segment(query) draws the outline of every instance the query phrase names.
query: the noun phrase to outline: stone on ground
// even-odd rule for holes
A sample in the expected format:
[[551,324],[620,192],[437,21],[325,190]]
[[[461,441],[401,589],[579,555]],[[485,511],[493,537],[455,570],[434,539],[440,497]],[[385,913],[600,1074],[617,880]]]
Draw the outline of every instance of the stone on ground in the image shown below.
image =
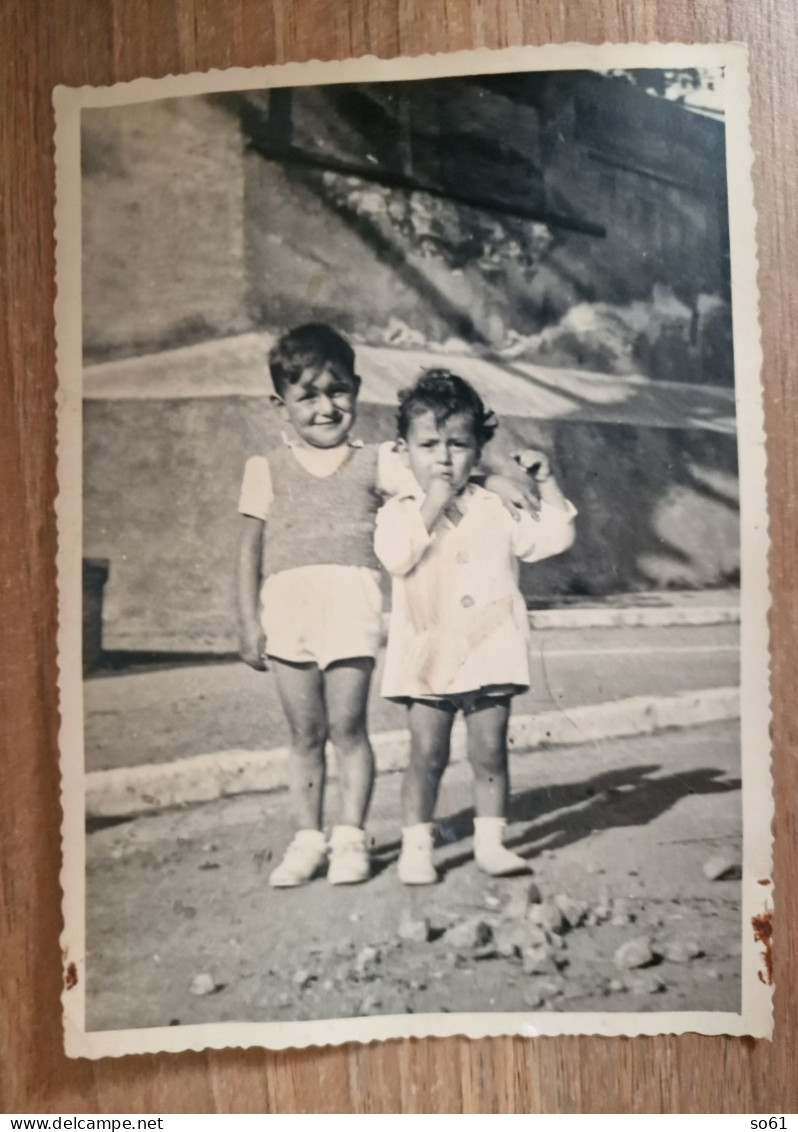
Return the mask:
[[512,919],[525,917],[528,912],[530,905],[540,904],[542,899],[540,890],[536,882],[532,881],[513,888],[503,910],[505,916]]
[[381,962],[381,954],[378,948],[367,946],[361,949],[358,954],[355,963],[355,967],[357,974],[361,977],[367,976],[373,974],[375,967]]
[[598,904],[589,910],[585,923],[589,926],[596,926],[609,920],[612,915],[610,908],[605,904]]
[[478,917],[473,917],[454,924],[445,931],[443,939],[450,947],[460,950],[473,950],[484,947],[492,942],[493,936],[493,931],[490,925]]
[[611,910],[611,922],[613,926],[625,926],[635,921],[635,915],[630,909],[628,900],[624,898],[617,898],[612,901]]
[[654,962],[655,958],[650,939],[644,935],[630,940],[619,946],[614,954],[614,964],[621,969],[632,969],[645,967]]
[[542,996],[548,999],[555,997],[562,994],[564,989],[565,981],[559,974],[555,979],[545,979],[536,984],[536,988]]
[[703,872],[707,879],[714,881],[733,879],[741,879],[742,869],[739,858],[731,854],[721,853],[710,858],[703,864]]
[[207,973],[199,973],[193,977],[189,988],[192,995],[198,996],[202,996],[214,993],[219,987],[219,985],[211,974]]
[[[498,954],[504,957],[512,957],[520,955],[526,946],[546,943],[546,937],[544,932],[523,921],[512,920],[514,921],[499,923],[493,930],[494,941]],[[535,932],[538,932],[537,938],[533,937]]]
[[627,977],[626,982],[626,987],[632,994],[643,995],[647,995],[661,993],[667,990],[667,986],[664,980],[659,976],[651,972],[638,972]]
[[525,948],[522,954],[522,969],[525,974],[556,974],[559,969],[553,949],[548,944]]
[[547,931],[560,934],[567,928],[562,912],[553,902],[546,901],[540,904],[534,904],[529,907],[528,914],[529,921]]
[[565,894],[559,894],[554,899],[554,903],[561,913],[563,918],[571,929],[576,929],[584,923],[590,910],[589,906],[586,902],[574,899]]
[[361,1003],[357,1012],[359,1016],[369,1016],[381,1013],[382,1000],[375,996],[367,996]]
[[703,951],[699,944],[695,941],[685,941],[677,940],[664,943],[659,949],[663,958],[668,961],[674,963],[685,963],[703,956]]
[[546,999],[537,987],[534,987],[523,990],[522,994],[524,1004],[531,1010],[536,1010],[545,1005]]
[[430,937],[430,923],[426,917],[415,917],[409,910],[405,910],[401,917],[397,933],[399,938],[407,942],[426,943]]

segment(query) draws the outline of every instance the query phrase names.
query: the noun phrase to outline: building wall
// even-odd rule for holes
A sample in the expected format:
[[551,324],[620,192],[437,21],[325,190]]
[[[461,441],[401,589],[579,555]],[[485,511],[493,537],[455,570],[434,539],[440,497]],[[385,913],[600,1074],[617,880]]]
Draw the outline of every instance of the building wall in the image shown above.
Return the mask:
[[[533,335],[543,329],[554,363],[646,372],[652,377],[731,384],[731,341],[722,328],[710,353],[690,340],[695,289],[711,292],[723,311],[723,203],[684,155],[718,143],[718,129],[639,94],[619,94],[614,109],[590,82],[567,95],[542,88],[534,105],[515,105],[518,138],[530,140],[530,198],[607,225],[606,239],[557,230],[531,277],[516,267],[494,276],[469,263],[456,270],[406,244],[384,217],[349,209],[322,174],[301,173],[264,159],[243,132],[240,105],[226,98],[176,100],[84,112],[84,343],[87,362],[153,352],[264,326],[271,330],[311,318],[324,318],[361,340],[379,340],[392,321],[424,340],[468,339],[456,351],[495,349],[513,332]],[[105,604],[106,648],[204,651],[234,648],[232,585],[238,486],[245,456],[280,440],[264,397],[152,399],[89,401],[85,413],[84,555],[111,563]],[[577,544],[566,556],[523,574],[528,597],[726,585],[737,580],[739,555],[734,438],[704,431],[553,421],[538,423],[504,420],[501,435],[551,445],[580,514]],[[488,126],[499,108],[505,117],[513,92],[469,89],[469,99],[410,107],[421,171],[454,180],[477,192],[497,169]],[[365,140],[347,124],[348,103],[308,91],[302,130],[337,153]],[[646,303],[658,288],[670,297],[644,352],[633,337],[618,355],[606,350],[607,328],[630,301]],[[394,426],[389,408],[363,406],[364,436],[388,439]],[[650,139],[681,122],[692,136],[670,138],[677,177],[662,171],[667,152],[649,151]],[[602,138],[643,138],[643,153],[602,153]],[[456,138],[474,159],[467,171],[439,148],[445,138]],[[558,338],[558,319],[601,307],[600,318],[573,320]],[[384,106],[380,127],[394,146],[396,132]],[[645,121],[648,113],[670,116],[667,123]],[[422,141],[425,106],[431,121]]]
[[603,240],[569,240],[574,276],[584,280],[590,298],[622,302],[647,297],[655,284],[667,286],[692,306],[698,293],[729,297],[728,237],[724,123],[701,117],[620,81],[585,75],[576,84],[557,75],[547,88],[542,113],[546,119],[545,180],[548,199],[605,226],[607,234]]
[[[621,370],[669,380],[732,384],[723,125],[651,97],[626,83],[589,76],[541,76],[535,90],[513,91],[514,76],[497,76],[484,85],[470,81],[294,90],[291,98],[292,144],[315,158],[411,177],[421,183],[536,210],[542,221],[552,213],[605,229],[605,235],[584,234],[553,222],[537,225],[549,234],[527,268],[508,259],[492,267],[467,256],[454,267],[402,231],[389,217],[390,203],[366,182],[360,195],[342,175],[276,164],[257,155],[269,149],[269,100],[254,96],[244,113],[247,131],[254,137],[247,211],[251,295],[257,321],[273,329],[297,314],[315,310],[366,340],[380,341],[392,317],[429,342],[459,336],[479,348],[500,349],[515,335],[532,335],[555,325],[581,303],[621,308],[639,301],[651,303],[653,318]],[[555,362],[600,368],[613,362],[612,351],[572,349],[565,343],[554,355]],[[464,232],[480,240],[483,225],[504,220],[463,206],[457,208]],[[420,211],[429,206],[430,231],[439,223],[434,201],[415,195]],[[549,358],[530,342],[530,357]],[[515,234],[510,222],[504,244]]]
[[83,219],[83,276],[84,354],[87,360],[145,352],[242,330],[249,325],[246,298],[243,144],[239,125],[226,111],[206,98],[186,98],[82,111]]
[[[216,397],[174,400],[88,401],[85,407],[84,555],[111,562],[104,609],[106,649],[227,652],[236,648],[233,584],[238,521],[236,506],[245,457],[280,444],[281,426],[266,397]],[[500,455],[523,445],[538,444],[553,453],[563,486],[579,510],[576,544],[566,555],[522,570],[522,588],[530,601],[571,594],[596,595],[673,588],[696,589],[734,584],[738,581],[739,547],[735,438],[706,432],[570,422],[542,422],[504,419],[492,451]],[[358,432],[368,439],[392,439],[395,410],[388,406],[362,405]]]
[[[727,307],[728,273],[723,172],[723,128],[621,83],[584,76],[567,79],[543,75],[532,104],[520,104],[501,75],[484,87],[451,79],[432,99],[427,84],[408,84],[400,98],[376,86],[293,92],[294,143],[311,154],[389,169],[399,164],[418,179],[497,199],[522,194],[524,204],[573,216],[604,227],[606,236],[585,235],[552,225],[530,270],[508,261],[492,271],[467,256],[456,266],[427,253],[384,215],[341,199],[341,179],[264,159],[258,130],[268,130],[269,96],[190,98],[84,112],[84,340],[87,360],[149,351],[259,326],[272,330],[308,318],[325,318],[365,341],[381,341],[393,319],[429,342],[459,337],[479,348],[500,349],[512,335],[533,335],[555,324],[579,304],[600,303],[614,308],[666,294],[672,313],[663,350],[644,340],[625,365],[656,378],[732,384],[732,359]],[[562,364],[609,365],[601,352],[582,357],[571,348]],[[711,296],[712,334],[703,333],[700,296]],[[461,209],[465,235],[486,216]],[[497,122],[515,124],[496,142]],[[695,349],[698,335],[711,347]]]
[[390,254],[390,246],[375,248],[375,240],[350,218],[332,209],[328,200],[316,190],[318,178],[309,179],[249,152],[245,158],[246,210],[246,257],[249,283],[248,310],[254,324],[274,330],[311,321],[327,321],[346,334],[379,340],[391,316],[415,327],[431,340],[443,340],[453,331],[432,303],[423,301],[424,276]]

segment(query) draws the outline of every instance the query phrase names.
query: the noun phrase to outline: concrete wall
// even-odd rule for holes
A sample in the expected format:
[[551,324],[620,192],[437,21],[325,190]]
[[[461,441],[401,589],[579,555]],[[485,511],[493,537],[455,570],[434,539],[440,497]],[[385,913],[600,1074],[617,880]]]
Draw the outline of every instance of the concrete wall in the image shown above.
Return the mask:
[[545,91],[541,111],[546,123],[545,176],[547,199],[605,226],[608,235],[601,240],[575,235],[568,238],[555,255],[556,262],[588,299],[622,303],[649,296],[654,285],[667,286],[692,306],[700,293],[729,297],[727,200],[725,176],[725,139],[723,122],[697,116],[624,83],[585,74],[575,83],[563,76],[553,76]]
[[[380,341],[390,317],[398,318],[429,342],[456,336],[486,348],[501,348],[512,335],[530,335],[555,324],[579,304],[600,302],[611,308],[642,300],[667,310],[667,334],[642,335],[628,367],[657,379],[733,383],[728,304],[728,239],[723,125],[649,96],[625,83],[586,74],[573,76],[542,75],[519,90],[517,77],[295,90],[292,95],[293,143],[305,153],[412,176],[419,182],[574,218],[605,228],[606,236],[586,235],[552,224],[543,250],[531,268],[506,261],[493,270],[467,258],[456,267],[424,251],[378,207],[368,210],[346,201],[346,178],[275,164],[259,156],[258,146],[268,149],[268,99],[253,97],[243,118],[256,146],[247,162],[247,216],[251,298],[256,322],[271,328],[319,313],[367,341]],[[593,366],[607,355],[561,346],[554,356],[560,363]],[[478,238],[486,215],[461,207],[461,224]],[[704,333],[709,304],[713,330]]]
[[[293,143],[310,153],[410,174],[422,182],[573,216],[607,228],[605,237],[583,235],[552,225],[531,267],[504,260],[493,270],[467,256],[456,267],[428,253],[386,216],[362,210],[341,197],[341,178],[281,165],[260,155],[269,126],[269,95],[191,98],[88,111],[83,116],[84,208],[84,342],[87,359],[139,353],[255,327],[278,330],[295,321],[324,317],[364,341],[381,341],[392,318],[427,340],[441,342],[453,336],[487,349],[501,348],[513,334],[530,335],[555,324],[580,303],[621,305],[666,291],[684,306],[678,332],[659,349],[648,342],[631,358],[638,371],[653,377],[732,384],[732,359],[729,333],[717,335],[710,351],[688,349],[701,296],[725,303],[728,281],[723,125],[655,99],[624,83],[586,75],[527,77],[520,92],[516,76],[417,84],[297,89],[292,96]],[[486,214],[460,209],[464,235],[477,234]],[[595,359],[561,348],[554,361],[595,366]]]
[[249,325],[246,300],[243,145],[240,128],[227,112],[205,98],[186,98],[82,112],[83,220],[83,276],[84,354],[89,359],[137,353],[243,330]]
[[[85,557],[110,559],[110,575],[105,592],[105,648],[130,650],[223,651],[235,648],[233,569],[238,524],[236,505],[245,456],[280,444],[280,426],[265,398],[234,397],[154,401],[90,401],[85,406]],[[736,583],[739,561],[735,442],[732,437],[695,431],[564,422],[538,423],[505,418],[494,445],[499,454],[525,443],[541,444],[554,453],[564,487],[580,510],[577,541],[572,551],[550,562],[523,568],[523,589],[531,600],[558,594],[600,594],[672,587],[698,588]],[[366,438],[391,439],[394,426],[394,411],[387,406],[363,405],[359,432]]]
[[[469,261],[456,270],[407,241],[385,217],[349,207],[327,178],[267,161],[257,150],[254,123],[268,119],[268,98],[261,95],[242,119],[241,97],[175,100],[83,112],[84,344],[87,362],[143,354],[163,357],[167,347],[323,317],[362,341],[380,341],[393,318],[423,341],[467,338],[459,352],[498,350],[511,334],[536,336],[533,346],[557,364],[641,372],[655,378],[731,385],[731,345],[723,306],[727,275],[721,127],[626,87],[589,77],[542,76],[535,90],[514,88],[511,76],[460,85],[457,99],[440,86],[399,96],[382,87],[299,92],[295,99],[297,142],[354,160],[378,160],[465,191],[502,195],[502,174],[524,162],[524,200],[606,225],[605,239],[554,228],[532,271],[505,264],[494,274]],[[106,601],[106,648],[214,650],[233,648],[232,565],[237,523],[235,508],[244,456],[280,441],[263,397],[153,399],[89,401],[85,411],[85,557],[110,559]],[[707,431],[563,421],[540,423],[532,432],[555,451],[566,485],[581,511],[577,544],[568,555],[523,574],[528,596],[722,585],[735,580],[739,564],[734,438]],[[715,337],[690,339],[700,295],[711,295],[722,316]],[[392,436],[392,410],[364,405],[363,434],[376,439]],[[506,418],[500,436],[532,439],[528,422]],[[651,314],[623,304],[646,303],[659,293],[666,298]],[[609,325],[622,325],[618,347],[608,348]],[[401,123],[413,127],[410,150]]]
[[318,177],[308,178],[249,152],[245,159],[247,234],[246,254],[249,284],[249,309],[254,325],[276,329],[311,321],[326,320],[345,333],[380,340],[390,317],[399,318],[433,340],[443,340],[452,333],[452,322],[441,313],[437,289],[427,287],[429,303],[421,300],[419,292],[425,291],[425,274],[391,251],[390,243],[384,240],[380,249],[375,246],[378,236],[351,222],[351,218],[334,210],[318,189]]

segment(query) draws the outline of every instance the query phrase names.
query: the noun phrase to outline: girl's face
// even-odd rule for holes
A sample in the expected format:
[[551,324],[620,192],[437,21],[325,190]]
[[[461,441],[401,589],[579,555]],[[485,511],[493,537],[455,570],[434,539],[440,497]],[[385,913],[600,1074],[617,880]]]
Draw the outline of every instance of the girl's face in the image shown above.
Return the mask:
[[301,442],[307,446],[328,449],[344,444],[354,424],[356,415],[356,404],[359,382],[354,375],[342,372],[331,366],[326,366],[322,369],[310,368],[304,370],[298,380],[286,387],[283,398],[278,400],[283,416],[292,426]]
[[474,422],[469,412],[455,413],[439,425],[431,409],[411,417],[404,446],[407,453],[410,468],[423,492],[427,492],[433,480],[443,480],[451,484],[454,493],[460,492],[467,484],[470,476],[480,457],[480,449],[474,434]]

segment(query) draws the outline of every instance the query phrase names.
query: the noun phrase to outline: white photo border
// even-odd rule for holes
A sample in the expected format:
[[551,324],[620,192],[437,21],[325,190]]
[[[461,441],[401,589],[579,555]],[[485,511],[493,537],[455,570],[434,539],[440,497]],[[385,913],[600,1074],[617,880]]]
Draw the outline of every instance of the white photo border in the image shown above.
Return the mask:
[[[561,1035],[630,1036],[693,1032],[709,1035],[772,1036],[772,990],[751,924],[756,917],[772,914],[771,851],[772,796],[768,632],[769,587],[765,433],[761,380],[762,358],[758,312],[756,226],[752,177],[747,51],[743,44],[653,44],[551,45],[382,59],[376,57],[221,70],[155,79],[143,78],[110,86],[55,89],[56,235],[56,325],[58,448],[58,547],[60,740],[63,927],[61,942],[64,969],[63,1016],[66,1055],[93,1058],[138,1053],[252,1046],[279,1049],[428,1036]],[[736,410],[741,497],[741,675],[743,859],[741,946],[742,996],[740,1013],[714,1012],[428,1014],[290,1022],[226,1023],[109,1031],[85,1031],[85,879],[86,848],[81,649],[82,440],[81,229],[80,110],[236,90],[441,78],[471,74],[684,67],[724,67]]]

